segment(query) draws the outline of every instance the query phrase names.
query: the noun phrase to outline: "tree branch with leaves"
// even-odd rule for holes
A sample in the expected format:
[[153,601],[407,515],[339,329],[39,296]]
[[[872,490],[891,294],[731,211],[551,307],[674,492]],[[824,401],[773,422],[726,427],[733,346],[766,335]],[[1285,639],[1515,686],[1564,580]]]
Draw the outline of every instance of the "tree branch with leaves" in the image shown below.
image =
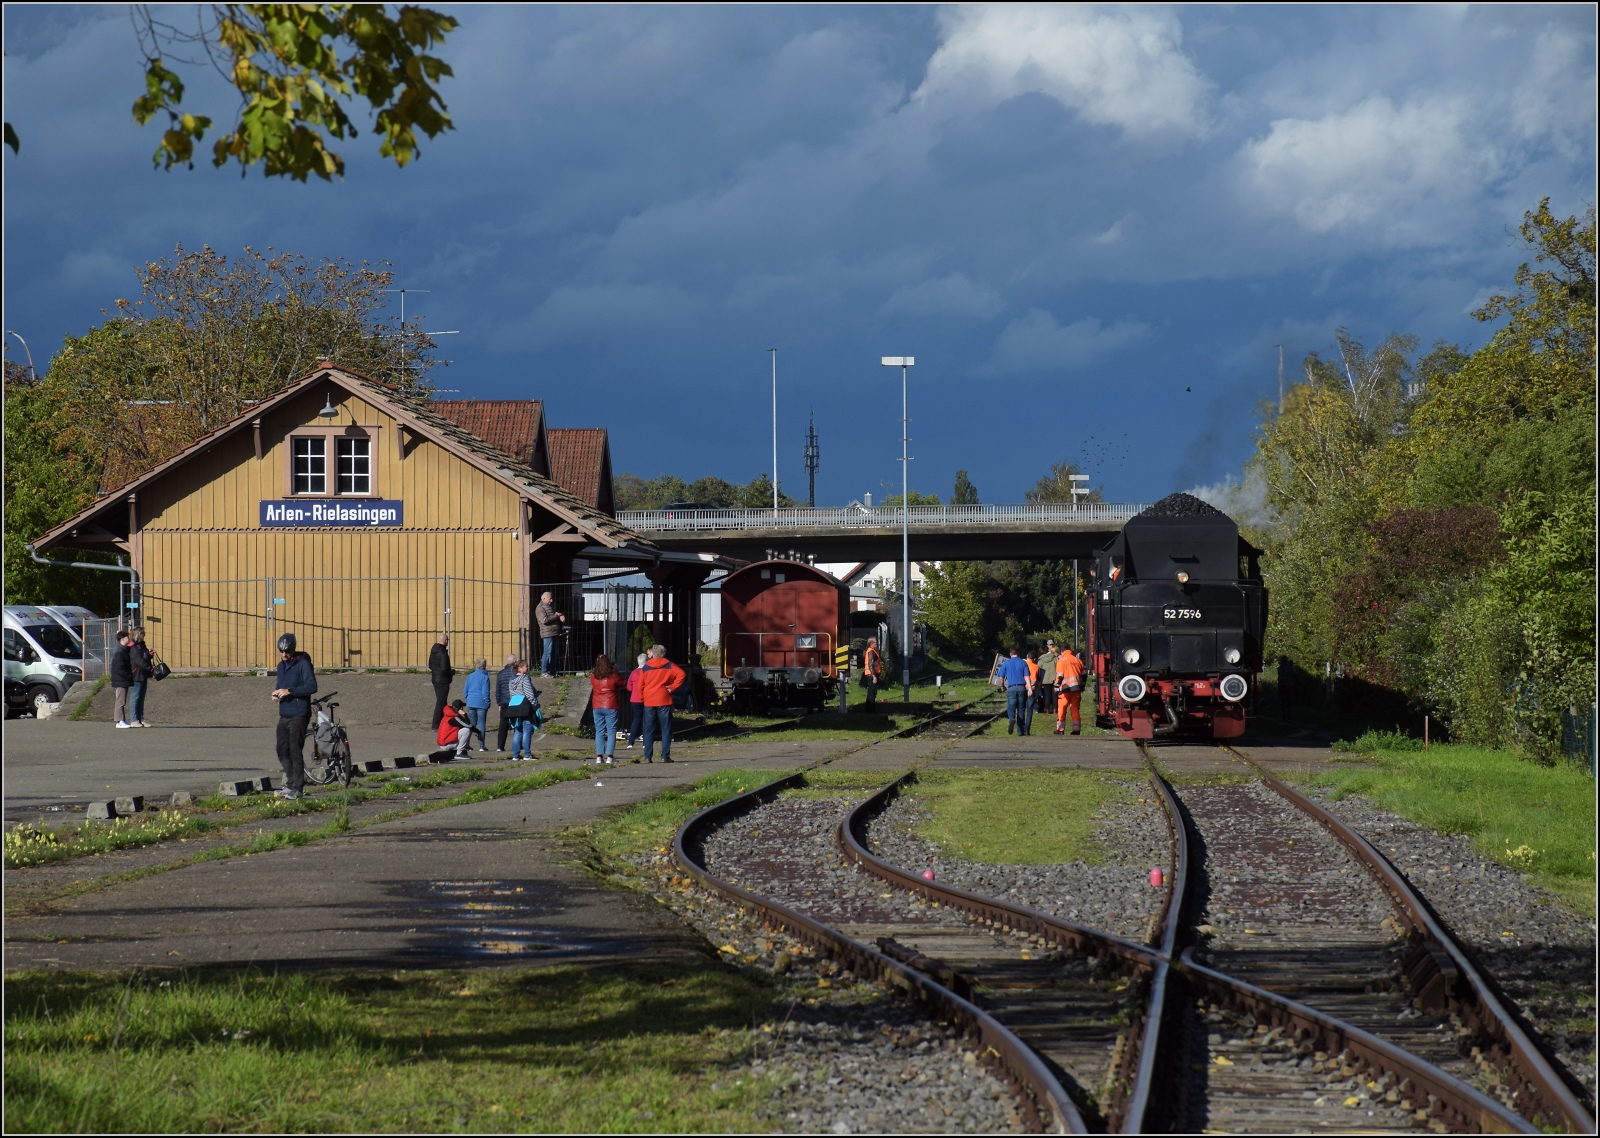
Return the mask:
[[195,146],[214,125],[213,117],[182,109],[187,86],[173,67],[209,65],[240,93],[241,103],[231,130],[212,144],[212,163],[219,167],[237,161],[243,173],[259,162],[267,175],[306,181],[311,174],[328,181],[345,173],[345,159],[326,143],[360,134],[345,104],[364,98],[375,115],[374,132],[383,137],[378,152],[403,168],[418,156],[418,132],[431,138],[454,128],[436,84],[453,73],[449,65],[431,52],[458,26],[456,19],[425,8],[401,6],[391,15],[386,6],[370,4],[224,4],[199,7],[192,31],[157,18],[168,9],[132,6],[133,25],[145,60],[146,91],[133,104],[134,119],[143,126],[165,114],[167,125],[152,159],[158,167],[193,166]]

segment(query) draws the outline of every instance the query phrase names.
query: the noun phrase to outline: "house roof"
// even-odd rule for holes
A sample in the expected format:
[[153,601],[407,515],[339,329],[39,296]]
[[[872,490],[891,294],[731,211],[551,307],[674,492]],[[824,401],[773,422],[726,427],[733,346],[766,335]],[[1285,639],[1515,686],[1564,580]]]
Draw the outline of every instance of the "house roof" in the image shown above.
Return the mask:
[[545,429],[541,400],[430,400],[429,409],[454,423],[503,453],[510,456],[539,473],[550,476],[549,453],[540,441]]
[[612,495],[608,433],[605,428],[550,428],[547,433],[550,455],[551,476],[559,484],[594,508],[606,513],[615,513]]
[[[246,429],[254,419],[317,383],[328,380],[389,413],[404,426],[438,444],[509,487],[537,501],[540,506],[581,530],[601,545],[614,548],[627,542],[649,548],[650,543],[516,458],[496,448],[430,408],[427,400],[402,394],[393,387],[324,361],[297,381],[252,406],[233,419],[118,488],[132,493],[236,432]],[[111,521],[110,529],[121,528],[116,521],[122,495],[108,495],[40,537],[35,545],[47,550],[80,529],[93,528],[102,516]]]

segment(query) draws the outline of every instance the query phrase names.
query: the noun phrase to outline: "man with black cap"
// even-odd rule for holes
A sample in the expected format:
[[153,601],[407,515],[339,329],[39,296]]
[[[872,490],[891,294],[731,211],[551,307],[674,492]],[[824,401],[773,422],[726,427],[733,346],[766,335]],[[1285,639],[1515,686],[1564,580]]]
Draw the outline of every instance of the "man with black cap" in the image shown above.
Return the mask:
[[310,697],[318,691],[313,665],[308,655],[297,651],[295,634],[286,633],[279,637],[277,644],[280,656],[272,699],[280,705],[276,739],[277,752],[285,784],[276,794],[283,799],[296,800],[301,797],[304,780],[303,746],[310,718]]

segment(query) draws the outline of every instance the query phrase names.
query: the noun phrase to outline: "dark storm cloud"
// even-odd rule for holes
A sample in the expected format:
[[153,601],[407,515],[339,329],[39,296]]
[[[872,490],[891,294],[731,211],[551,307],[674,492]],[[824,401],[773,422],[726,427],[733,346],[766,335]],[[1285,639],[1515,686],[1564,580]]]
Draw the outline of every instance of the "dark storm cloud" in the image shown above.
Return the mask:
[[[130,124],[139,64],[123,9],[7,8],[6,106],[24,150],[6,158],[6,319],[42,357],[133,287],[132,267],[183,244],[233,251],[246,244],[396,263],[433,328],[459,328],[441,384],[475,396],[542,396],[557,424],[610,426],[618,468],[746,478],[769,465],[766,347],[780,346],[781,470],[793,485],[806,410],[815,407],[825,453],[818,496],[841,502],[897,478],[898,378],[876,364],[880,353],[915,353],[912,406],[916,485],[945,495],[956,467],[969,469],[989,500],[1017,500],[1043,469],[1132,429],[1126,455],[1102,473],[1109,497],[1149,498],[1235,470],[1247,456],[1259,399],[1275,397],[1278,342],[1290,373],[1342,323],[1374,341],[1390,330],[1481,343],[1467,312],[1522,259],[1504,234],[1545,193],[1567,212],[1585,205],[1594,158],[1594,46],[1588,18],[1577,9],[467,7],[446,52],[458,75],[444,87],[458,131],[427,144],[411,169],[386,168],[361,139],[344,147],[350,174],[341,185],[294,186],[207,168],[161,175],[149,169],[155,133]],[[225,108],[216,82],[196,72],[194,92]]]

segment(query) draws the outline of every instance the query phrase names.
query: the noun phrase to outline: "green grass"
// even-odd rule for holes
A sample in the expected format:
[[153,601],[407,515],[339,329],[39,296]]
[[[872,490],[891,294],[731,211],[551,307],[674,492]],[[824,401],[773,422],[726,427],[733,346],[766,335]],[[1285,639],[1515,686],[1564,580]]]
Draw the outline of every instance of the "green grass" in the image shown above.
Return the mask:
[[259,972],[15,973],[5,979],[5,1111],[8,1130],[20,1132],[438,1132],[495,1130],[563,1132],[740,1132],[766,1128],[756,1111],[771,1097],[772,1083],[732,1067],[748,1058],[764,1036],[750,1025],[772,1013],[774,992],[761,978],[698,960],[645,966],[611,965],[592,974],[572,967],[520,971],[336,972],[269,974]]
[[1101,856],[1092,835],[1107,806],[1135,794],[1117,783],[1129,779],[1127,773],[1071,768],[1040,768],[1020,770],[955,769],[920,771],[912,792],[933,816],[917,828],[918,835],[971,860],[999,864],[1057,864],[1080,860],[1099,865]]
[[697,812],[731,797],[780,778],[786,772],[738,770],[723,770],[707,776],[687,790],[669,790],[617,813],[589,828],[583,835],[601,857],[608,860],[623,859],[636,854],[669,846],[678,829]]
[[1316,775],[1311,784],[1331,788],[1339,795],[1357,793],[1392,811],[1439,832],[1469,835],[1478,851],[1499,862],[1533,874],[1536,880],[1591,917],[1595,912],[1595,781],[1585,772],[1569,766],[1542,767],[1507,752],[1460,745],[1392,749],[1381,742],[1367,742],[1369,762]]

